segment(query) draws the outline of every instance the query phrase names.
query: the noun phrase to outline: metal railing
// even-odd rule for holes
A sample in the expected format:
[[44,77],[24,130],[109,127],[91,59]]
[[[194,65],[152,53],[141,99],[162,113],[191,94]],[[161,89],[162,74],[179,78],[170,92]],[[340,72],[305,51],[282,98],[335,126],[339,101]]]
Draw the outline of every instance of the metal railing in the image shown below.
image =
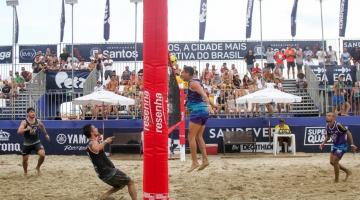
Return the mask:
[[96,86],[97,78],[97,73],[96,75],[97,71],[96,70],[92,70],[94,71],[91,71],[84,84],[83,85],[83,91],[84,95],[86,95],[92,93],[95,86]]
[[320,111],[320,113],[324,113],[325,111],[324,107],[320,105],[324,105],[324,98],[321,98],[319,91],[320,91],[319,84],[319,82],[316,76],[309,66],[305,66],[305,71],[306,77],[308,84],[308,88],[312,88],[308,90],[309,95],[310,95],[314,102],[314,103]]

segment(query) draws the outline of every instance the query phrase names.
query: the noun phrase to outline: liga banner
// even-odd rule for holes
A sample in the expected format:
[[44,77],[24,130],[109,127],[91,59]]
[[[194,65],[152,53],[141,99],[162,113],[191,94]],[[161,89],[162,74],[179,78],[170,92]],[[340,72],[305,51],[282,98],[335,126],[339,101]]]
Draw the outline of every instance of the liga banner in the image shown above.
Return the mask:
[[12,63],[12,46],[0,46],[0,64]]
[[20,45],[19,48],[19,62],[22,63],[32,63],[37,53],[38,52],[42,52],[40,53],[45,54],[48,48],[50,50],[51,54],[57,55],[57,45]]
[[346,85],[350,86],[355,82],[357,81],[356,71],[357,72],[356,66],[350,66],[334,65],[330,65],[325,67],[321,66],[310,66],[311,69],[317,78],[319,82],[320,85],[323,85],[326,80],[328,85],[333,85],[338,79],[340,75],[344,75],[344,80],[346,84]]
[[[73,80],[72,79],[72,72],[70,71],[50,71],[46,72],[46,88],[47,90],[66,89],[72,89]],[[77,89],[83,89],[83,83],[84,85],[86,79],[90,73],[90,71],[86,70],[77,70],[75,71],[74,72],[74,88]]]
[[[298,46],[303,49],[308,46],[315,54],[318,49],[322,45],[321,41],[263,41],[263,46],[262,48],[259,41],[240,41],[218,42],[196,42],[193,41],[189,42],[170,42],[168,45],[168,50],[177,56],[178,60],[232,60],[243,59],[246,54],[248,49],[252,49],[259,59],[262,53],[265,57],[266,48],[270,46],[275,50],[278,49],[285,49],[289,44],[294,47]],[[137,50],[136,52],[134,43],[123,43],[115,44],[111,44],[86,44],[74,45],[74,55],[79,59],[85,59],[86,61],[90,61],[90,57],[95,55],[98,52],[107,54],[115,61],[134,61],[136,56],[138,61],[143,61],[143,44],[139,43],[137,46]],[[67,45],[69,51],[71,46]]]

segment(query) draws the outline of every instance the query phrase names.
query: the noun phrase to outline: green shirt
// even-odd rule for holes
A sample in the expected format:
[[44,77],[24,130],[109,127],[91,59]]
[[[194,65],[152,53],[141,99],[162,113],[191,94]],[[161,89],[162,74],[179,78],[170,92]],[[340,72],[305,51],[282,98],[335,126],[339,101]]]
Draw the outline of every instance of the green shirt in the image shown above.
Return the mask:
[[25,82],[24,78],[20,76],[16,76],[15,79],[15,83],[17,84],[21,84]]

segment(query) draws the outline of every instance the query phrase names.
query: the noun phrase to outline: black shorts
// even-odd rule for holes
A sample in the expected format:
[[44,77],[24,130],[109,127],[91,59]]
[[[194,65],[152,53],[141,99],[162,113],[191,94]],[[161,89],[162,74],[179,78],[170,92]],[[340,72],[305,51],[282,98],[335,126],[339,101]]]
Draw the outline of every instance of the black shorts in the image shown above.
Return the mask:
[[272,70],[274,70],[275,66],[275,64],[273,63],[268,63],[267,66],[268,67]]
[[114,187],[115,188],[122,188],[127,185],[128,185],[131,179],[125,173],[118,169],[116,169],[116,172],[114,176],[107,180],[102,180],[109,185]]
[[302,70],[302,68],[303,64],[298,64],[297,62],[296,66],[297,64],[297,69],[298,71]]
[[287,62],[287,68],[290,69],[290,67],[294,69],[295,67],[295,63],[293,62]]
[[23,145],[22,150],[22,155],[28,155],[32,153],[32,151],[35,151],[36,154],[39,150],[44,149],[43,145],[40,142],[32,145]]

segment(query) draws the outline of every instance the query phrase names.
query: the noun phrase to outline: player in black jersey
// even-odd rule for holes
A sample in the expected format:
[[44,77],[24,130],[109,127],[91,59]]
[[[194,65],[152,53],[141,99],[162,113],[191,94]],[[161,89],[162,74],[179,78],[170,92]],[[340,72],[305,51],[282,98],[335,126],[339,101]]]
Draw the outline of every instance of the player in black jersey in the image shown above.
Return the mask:
[[43,145],[41,144],[40,137],[40,131],[45,134],[46,139],[50,142],[50,138],[46,130],[44,125],[41,121],[36,118],[36,114],[34,109],[32,108],[28,108],[27,111],[27,116],[25,120],[21,121],[21,123],[19,127],[17,132],[24,137],[24,141],[22,149],[24,174],[26,177],[28,170],[27,171],[28,166],[28,162],[29,156],[33,150],[34,151],[39,155],[38,163],[36,169],[39,176],[40,174],[40,167],[44,161],[45,159],[45,151]]
[[96,172],[99,178],[104,182],[108,184],[113,187],[101,196],[101,199],[105,199],[111,195],[126,186],[128,186],[128,191],[132,199],[132,200],[136,200],[137,196],[136,187],[134,181],[123,172],[115,167],[113,163],[109,160],[104,151],[105,145],[112,142],[113,137],[106,138],[104,142],[100,143],[98,141],[99,133],[97,128],[90,124],[88,124],[83,127],[83,132],[85,136],[89,139],[89,143],[87,147],[87,152],[89,157],[92,162]]

